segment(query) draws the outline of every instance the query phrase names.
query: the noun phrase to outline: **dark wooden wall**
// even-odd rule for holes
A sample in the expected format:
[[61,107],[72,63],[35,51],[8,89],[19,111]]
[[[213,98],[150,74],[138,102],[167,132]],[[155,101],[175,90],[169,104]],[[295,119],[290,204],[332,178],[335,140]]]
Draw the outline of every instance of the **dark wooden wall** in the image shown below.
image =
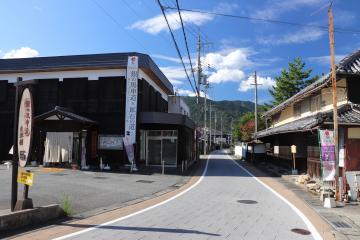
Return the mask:
[[[99,80],[89,80],[86,78],[66,78],[61,81],[58,79],[45,79],[37,80],[33,87],[34,109],[35,116],[51,110],[58,106],[64,107],[72,109],[75,113],[89,118],[99,123],[98,134],[123,134],[125,123],[125,105],[126,83],[125,77],[113,76],[115,77],[100,77]],[[15,94],[15,89],[13,85],[5,80],[0,82],[0,160],[9,159],[12,157],[7,154],[12,145],[13,137],[12,131]],[[162,98],[160,93],[155,90],[151,85],[143,79],[139,79],[139,87],[138,106],[139,112],[144,111],[167,112],[167,101]],[[121,151],[103,151],[98,153],[106,159],[124,162],[124,153]],[[36,139],[33,145],[40,145],[40,141]],[[39,149],[39,146],[34,146],[34,149]],[[35,131],[40,131],[40,129],[35,129]]]

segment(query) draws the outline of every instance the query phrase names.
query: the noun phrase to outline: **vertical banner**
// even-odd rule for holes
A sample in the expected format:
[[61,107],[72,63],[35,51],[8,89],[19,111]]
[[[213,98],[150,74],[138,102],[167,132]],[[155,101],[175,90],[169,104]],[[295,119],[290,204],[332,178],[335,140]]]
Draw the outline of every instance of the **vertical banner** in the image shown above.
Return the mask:
[[335,179],[336,164],[335,159],[335,150],[334,135],[332,130],[319,130],[320,140],[321,151],[322,173],[323,181],[334,181]]
[[19,111],[18,122],[18,135],[17,137],[19,164],[21,167],[25,167],[26,163],[30,157],[32,132],[32,124],[33,110],[32,97],[30,92],[28,88],[25,88],[22,94],[21,99]]
[[125,118],[125,126],[124,143],[125,147],[128,157],[130,164],[134,165],[133,149],[133,145],[136,141],[136,135],[137,113],[137,109],[138,87],[138,56],[129,56],[128,59],[127,69],[126,76],[126,95]]

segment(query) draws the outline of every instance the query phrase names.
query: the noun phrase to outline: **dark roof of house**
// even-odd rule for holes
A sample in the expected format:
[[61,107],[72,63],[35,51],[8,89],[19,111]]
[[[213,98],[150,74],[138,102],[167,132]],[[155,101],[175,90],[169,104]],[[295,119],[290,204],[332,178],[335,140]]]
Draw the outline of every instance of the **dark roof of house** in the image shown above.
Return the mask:
[[71,120],[86,124],[88,124],[92,125],[97,124],[97,122],[85,117],[81,116],[77,114],[73,113],[71,109],[70,109],[57,106],[54,109],[42,114],[35,117],[34,116],[34,121],[37,122],[42,120],[46,120],[49,117],[54,116],[58,116],[70,118]]
[[128,56],[139,56],[139,68],[150,70],[173,95],[173,87],[171,83],[154,62],[149,55],[135,52],[127,52],[125,53],[109,53],[99,54],[77,55],[43,57],[8,59],[0,59],[0,74],[9,73],[37,72],[48,71],[73,70],[84,68],[88,69],[111,68],[126,68],[127,66]]
[[139,117],[139,123],[142,124],[155,124],[170,125],[174,125],[185,126],[191,129],[195,129],[196,125],[194,121],[187,116],[185,115],[175,113],[155,112],[140,112]]
[[[319,79],[296,94],[287,100],[269,110],[263,114],[265,117],[273,115],[282,110],[288,106],[310,95],[314,92],[328,85],[331,79],[330,76],[332,75],[328,73]],[[360,74],[360,49],[349,55],[343,59],[337,64],[336,69],[337,74]]]
[[[280,126],[266,129],[258,132],[256,135],[259,139],[260,138],[268,136],[292,132],[302,132],[311,130],[317,127],[322,124],[333,124],[333,112],[331,109],[330,111],[319,113],[315,115],[307,117],[302,118]],[[348,104],[341,106],[338,110],[338,125],[360,125],[360,107],[357,105],[353,105]]]

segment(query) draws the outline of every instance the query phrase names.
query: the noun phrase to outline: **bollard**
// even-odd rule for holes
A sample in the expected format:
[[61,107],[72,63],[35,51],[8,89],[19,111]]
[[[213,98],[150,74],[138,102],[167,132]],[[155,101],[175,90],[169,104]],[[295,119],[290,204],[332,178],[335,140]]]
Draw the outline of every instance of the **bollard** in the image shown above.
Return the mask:
[[182,174],[184,171],[184,161],[182,161],[182,168],[181,166],[182,170]]
[[164,173],[165,161],[162,161],[162,175],[164,175]]

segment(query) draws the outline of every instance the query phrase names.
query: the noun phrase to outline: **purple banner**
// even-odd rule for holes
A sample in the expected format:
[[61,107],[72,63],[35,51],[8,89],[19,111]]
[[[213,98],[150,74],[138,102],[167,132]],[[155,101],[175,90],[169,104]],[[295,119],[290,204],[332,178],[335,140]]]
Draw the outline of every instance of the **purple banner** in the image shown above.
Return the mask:
[[322,173],[323,181],[331,181],[335,180],[335,163],[336,165],[335,156],[335,146],[334,142],[333,131],[329,130],[319,130],[320,138],[321,149],[321,153]]

